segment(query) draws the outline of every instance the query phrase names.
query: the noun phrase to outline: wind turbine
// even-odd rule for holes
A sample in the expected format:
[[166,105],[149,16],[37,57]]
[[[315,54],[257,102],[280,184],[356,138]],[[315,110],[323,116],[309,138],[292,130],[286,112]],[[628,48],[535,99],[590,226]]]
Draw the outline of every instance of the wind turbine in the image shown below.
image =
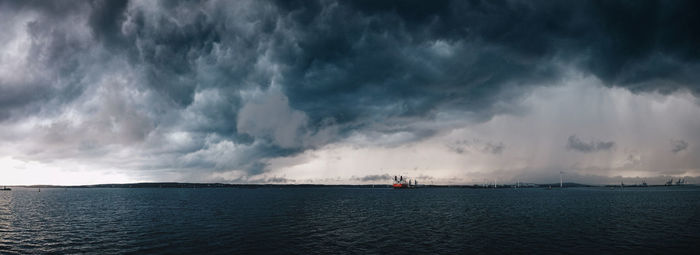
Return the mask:
[[562,174],[563,176],[563,171],[560,171],[560,188],[563,188],[563,178]]

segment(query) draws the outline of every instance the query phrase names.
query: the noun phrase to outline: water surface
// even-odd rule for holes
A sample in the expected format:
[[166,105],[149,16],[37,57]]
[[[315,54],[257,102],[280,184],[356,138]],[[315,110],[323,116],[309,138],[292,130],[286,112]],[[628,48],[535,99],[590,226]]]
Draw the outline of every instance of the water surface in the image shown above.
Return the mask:
[[366,254],[371,253],[507,253],[538,254],[557,253],[588,254],[611,253],[694,253],[700,245],[700,187],[680,187],[631,188],[611,190],[606,188],[533,189],[510,189],[488,190],[452,188],[431,188],[408,190],[357,188],[210,188],[194,189],[108,188],[70,189],[15,189],[9,192],[0,192],[0,253],[18,254],[35,253],[91,253],[100,254],[123,253],[202,253],[211,254],[256,253],[285,254],[348,253]]

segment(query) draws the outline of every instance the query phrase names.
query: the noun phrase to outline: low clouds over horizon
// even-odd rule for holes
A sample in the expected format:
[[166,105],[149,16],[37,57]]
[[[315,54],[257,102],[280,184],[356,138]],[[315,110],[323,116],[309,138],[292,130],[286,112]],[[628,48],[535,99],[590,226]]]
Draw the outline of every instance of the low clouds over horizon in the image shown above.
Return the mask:
[[586,142],[581,140],[580,138],[575,135],[572,135],[568,137],[566,148],[568,149],[585,153],[589,153],[591,152],[609,150],[613,148],[616,142],[610,141],[590,141]]
[[82,183],[125,181],[323,182],[383,180],[385,174],[403,172],[465,183],[483,177],[528,175],[535,177],[572,169],[581,175],[614,176],[700,175],[698,150],[700,123],[700,47],[700,17],[692,12],[700,7],[696,1],[619,1],[563,3],[547,1],[336,1],[0,1],[0,13],[4,18],[0,39],[0,162],[4,162],[0,180],[12,183],[33,183],[45,173],[69,173],[53,182]]

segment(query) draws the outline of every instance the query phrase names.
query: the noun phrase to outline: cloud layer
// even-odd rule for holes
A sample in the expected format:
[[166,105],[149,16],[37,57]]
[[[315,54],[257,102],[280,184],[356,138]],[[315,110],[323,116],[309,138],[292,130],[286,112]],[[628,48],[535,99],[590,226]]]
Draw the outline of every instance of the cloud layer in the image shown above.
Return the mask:
[[568,149],[585,153],[589,153],[591,152],[608,150],[612,149],[616,142],[610,141],[593,141],[585,142],[583,141],[575,135],[572,135],[568,137],[566,148]]
[[[659,97],[700,97],[700,36],[700,17],[691,11],[700,9],[697,1],[616,1],[563,3],[544,1],[191,1],[0,1],[1,28],[4,32],[0,37],[0,123],[2,127],[0,156],[58,166],[62,164],[121,169],[138,180],[219,180],[241,182],[289,181],[278,170],[298,163],[302,154],[338,146],[397,148],[438,137],[455,130],[492,121],[496,116],[522,116],[530,114],[525,106],[535,90],[563,86],[577,80],[596,80],[589,85],[630,91],[636,95]],[[456,138],[439,147],[460,155],[492,157],[509,153],[513,141],[497,136],[486,139],[476,137]],[[588,141],[571,134],[568,139],[552,138],[570,150],[588,155],[604,153],[622,146],[615,137]],[[677,134],[672,143],[673,155],[687,154],[699,138]],[[387,174],[378,170],[355,177],[365,181]],[[599,132],[586,135],[575,130],[561,130],[598,139]],[[679,117],[694,114],[695,108],[679,113]],[[678,123],[668,129],[688,127],[688,123]],[[619,109],[600,109],[631,114]],[[275,165],[287,158],[287,165]]]

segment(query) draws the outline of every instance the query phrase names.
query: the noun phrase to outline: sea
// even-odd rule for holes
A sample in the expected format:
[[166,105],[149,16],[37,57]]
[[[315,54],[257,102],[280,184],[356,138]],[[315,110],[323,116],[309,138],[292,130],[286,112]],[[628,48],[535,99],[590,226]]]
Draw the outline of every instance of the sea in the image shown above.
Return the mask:
[[694,186],[610,189],[605,187],[550,189],[535,188],[505,189],[426,188],[399,190],[384,188],[318,187],[270,187],[255,188],[41,188],[15,188],[11,191],[0,191],[0,254],[375,254],[700,254],[700,187]]

